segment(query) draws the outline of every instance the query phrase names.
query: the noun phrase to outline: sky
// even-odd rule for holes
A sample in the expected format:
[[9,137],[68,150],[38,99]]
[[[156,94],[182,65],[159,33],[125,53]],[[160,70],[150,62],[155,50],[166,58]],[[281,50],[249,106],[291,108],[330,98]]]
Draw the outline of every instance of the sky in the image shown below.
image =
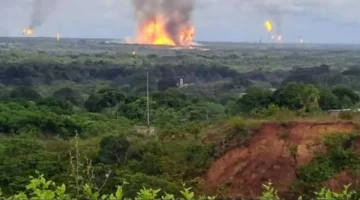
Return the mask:
[[[297,43],[302,37],[306,43],[353,43],[360,44],[360,0],[197,0],[192,18],[196,28],[196,41],[256,42],[258,41],[269,42],[269,37],[264,27],[265,20],[269,19],[281,25],[274,28],[280,31],[283,37],[283,42],[290,43]],[[55,37],[56,32],[60,32],[63,37],[88,38],[109,38],[120,39],[134,36],[136,31],[136,20],[131,0],[52,0],[57,2],[42,25],[35,32],[36,36],[44,36]],[[0,0],[0,36],[22,36],[22,30],[30,24],[34,0]]]

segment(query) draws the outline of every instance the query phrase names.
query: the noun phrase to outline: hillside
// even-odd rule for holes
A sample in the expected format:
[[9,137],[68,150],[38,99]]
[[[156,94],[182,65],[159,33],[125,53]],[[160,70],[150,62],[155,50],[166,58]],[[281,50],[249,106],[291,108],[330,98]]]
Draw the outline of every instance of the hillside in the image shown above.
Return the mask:
[[[212,163],[204,178],[205,182],[205,190],[209,192],[219,190],[217,188],[226,187],[225,196],[233,198],[255,198],[261,195],[262,191],[262,185],[270,180],[278,190],[280,196],[284,198],[294,198],[294,190],[303,188],[293,186],[305,175],[300,171],[313,162],[315,157],[324,155],[330,151],[324,143],[329,138],[336,136],[340,138],[344,137],[348,139],[349,135],[358,131],[358,126],[350,122],[328,122],[324,123],[316,122],[289,122],[287,123],[262,123],[259,128],[253,129],[253,136],[247,144],[230,148],[219,158]],[[337,171],[339,176],[332,179],[329,184],[330,188],[338,191],[342,190],[342,185],[351,183],[354,179],[348,178],[344,180],[344,171]],[[357,136],[346,142],[350,142],[346,148],[358,153],[359,140]],[[341,166],[341,169],[346,168],[346,166]]]

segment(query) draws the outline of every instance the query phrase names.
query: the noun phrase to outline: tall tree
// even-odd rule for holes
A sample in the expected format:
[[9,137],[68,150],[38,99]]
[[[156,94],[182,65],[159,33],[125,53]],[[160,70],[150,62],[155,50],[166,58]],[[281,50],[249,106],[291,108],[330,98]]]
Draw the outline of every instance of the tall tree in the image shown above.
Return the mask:
[[254,87],[250,88],[249,88],[244,96],[240,99],[239,99],[237,103],[240,105],[242,111],[248,113],[252,110],[254,109],[258,109],[265,108],[272,102],[272,92],[266,89],[265,89]]

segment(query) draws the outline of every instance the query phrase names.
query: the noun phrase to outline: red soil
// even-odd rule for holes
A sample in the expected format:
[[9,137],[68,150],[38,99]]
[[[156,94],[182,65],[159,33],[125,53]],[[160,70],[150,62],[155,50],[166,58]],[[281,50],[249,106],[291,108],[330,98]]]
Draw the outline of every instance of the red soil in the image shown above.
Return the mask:
[[[260,195],[262,191],[262,184],[267,183],[270,179],[280,194],[286,196],[289,187],[296,179],[296,168],[307,164],[312,160],[314,152],[324,151],[321,140],[325,136],[334,133],[340,132],[345,134],[353,132],[357,127],[351,122],[327,123],[296,122],[286,124],[272,123],[263,123],[260,128],[254,131],[254,136],[247,147],[238,147],[230,150],[212,164],[205,177],[205,190],[209,192],[214,192],[220,186],[224,185],[228,186],[229,190],[228,196],[233,198],[240,197],[254,198]],[[338,181],[329,182],[329,186],[337,187],[347,181],[345,175],[341,176]],[[358,147],[360,151],[360,141]],[[293,150],[297,147],[297,151]]]

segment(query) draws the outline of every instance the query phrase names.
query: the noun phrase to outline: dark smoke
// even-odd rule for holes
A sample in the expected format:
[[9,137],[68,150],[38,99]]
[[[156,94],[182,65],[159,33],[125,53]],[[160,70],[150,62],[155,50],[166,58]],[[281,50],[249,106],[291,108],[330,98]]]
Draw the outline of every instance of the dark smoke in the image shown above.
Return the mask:
[[192,15],[195,5],[195,0],[132,0],[135,8],[136,15],[139,25],[141,25],[150,21],[154,21],[159,14],[166,17],[166,29],[169,34],[173,40],[178,46],[179,42],[179,33],[181,28],[188,26],[191,22]]
[[57,3],[57,0],[34,0],[33,5],[33,10],[31,16],[31,20],[29,28],[33,29],[38,27],[42,25],[53,12]]

